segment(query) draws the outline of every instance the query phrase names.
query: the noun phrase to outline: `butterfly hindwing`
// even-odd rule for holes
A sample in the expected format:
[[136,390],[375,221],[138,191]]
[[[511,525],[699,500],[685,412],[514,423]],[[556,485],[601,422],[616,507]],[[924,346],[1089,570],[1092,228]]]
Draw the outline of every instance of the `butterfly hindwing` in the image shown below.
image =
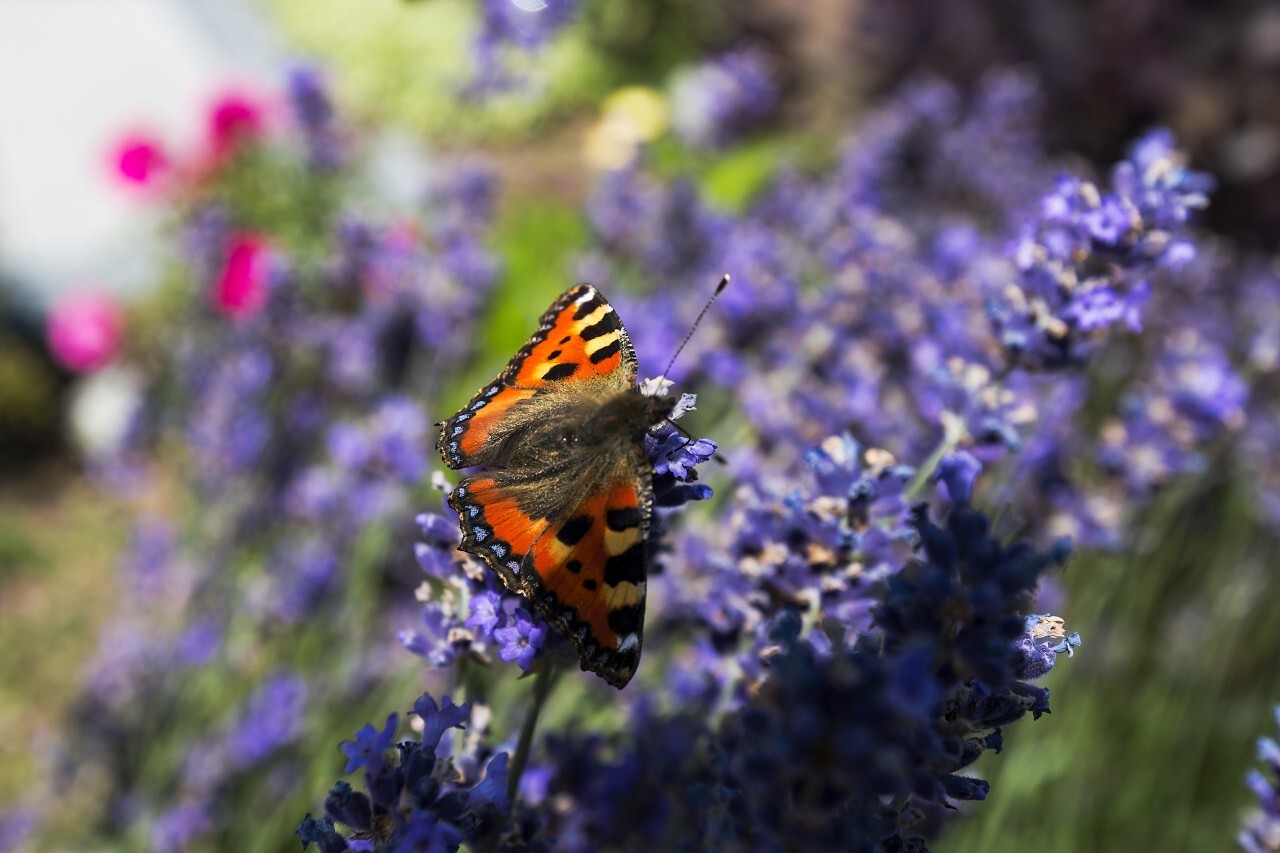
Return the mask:
[[652,497],[647,470],[639,469],[634,477],[605,486],[551,524],[525,556],[522,573],[525,591],[540,612],[577,646],[583,668],[596,672],[617,688],[625,686],[634,673],[640,657],[646,590],[647,540]]
[[[449,496],[449,504],[459,514],[463,536],[461,549],[480,557],[497,572],[506,587],[529,598],[535,609],[576,645],[584,668],[598,673],[616,687],[623,687],[633,675],[640,656],[646,587],[647,541],[652,499],[647,463],[632,460],[631,477],[621,467],[610,480],[576,483],[566,478],[531,479],[505,470],[464,479]],[[566,502],[547,503],[547,493],[570,496]]]
[[563,389],[579,381],[624,390],[634,387],[637,367],[634,349],[616,312],[593,286],[582,283],[563,294],[542,316],[537,330],[508,364],[500,376],[476,393],[465,407],[444,423],[436,447],[446,463],[454,469],[492,463],[493,446],[504,436],[496,427],[511,417],[522,403],[540,394]]
[[481,558],[498,573],[507,587],[516,591],[522,591],[524,583],[521,577],[521,568],[527,553],[549,526],[549,519],[532,516],[523,505],[521,490],[500,482],[501,476],[482,475],[465,479],[451,492],[448,503],[459,515],[463,536],[460,548]]

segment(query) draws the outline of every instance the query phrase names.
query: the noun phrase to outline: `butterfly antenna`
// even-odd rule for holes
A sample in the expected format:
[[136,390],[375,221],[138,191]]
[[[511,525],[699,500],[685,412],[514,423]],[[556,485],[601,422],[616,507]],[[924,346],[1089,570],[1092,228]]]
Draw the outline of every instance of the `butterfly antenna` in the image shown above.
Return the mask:
[[[677,422],[669,418],[664,420],[688,439],[690,443],[698,440]],[[727,461],[717,452],[710,457],[719,464],[726,465]]]
[[667,367],[661,375],[667,377],[676,360],[700,324],[702,320],[716,299],[724,290],[730,282],[729,274],[724,274],[711,297],[707,301],[671,358]]

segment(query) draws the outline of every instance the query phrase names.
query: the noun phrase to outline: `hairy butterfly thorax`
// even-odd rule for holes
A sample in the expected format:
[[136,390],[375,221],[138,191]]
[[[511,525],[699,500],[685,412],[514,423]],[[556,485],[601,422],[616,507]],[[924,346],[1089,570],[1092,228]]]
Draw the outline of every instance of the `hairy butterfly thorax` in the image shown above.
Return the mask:
[[497,378],[443,425],[436,447],[449,468],[483,467],[485,472],[464,478],[449,496],[449,505],[459,513],[463,550],[478,556],[496,572],[508,589],[526,596],[540,614],[576,645],[583,669],[598,673],[612,685],[622,689],[636,672],[642,644],[650,524],[653,502],[653,467],[644,449],[644,436],[669,418],[678,399],[664,394],[646,395],[637,387],[637,363],[633,346],[614,309],[594,287],[582,283],[563,294],[542,317],[538,329]]

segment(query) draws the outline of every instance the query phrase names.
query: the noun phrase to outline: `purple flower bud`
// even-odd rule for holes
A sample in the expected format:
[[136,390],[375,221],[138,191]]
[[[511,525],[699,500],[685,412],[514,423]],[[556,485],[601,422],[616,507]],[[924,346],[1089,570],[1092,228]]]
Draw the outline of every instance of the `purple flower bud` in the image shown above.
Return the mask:
[[423,693],[415,703],[411,713],[420,718],[423,724],[421,743],[426,749],[435,750],[444,732],[450,728],[461,728],[471,717],[471,702],[466,702],[459,706],[454,704],[449,696],[444,696],[439,707],[429,693]]
[[393,713],[388,716],[383,730],[380,732],[368,723],[357,732],[355,741],[343,741],[338,748],[349,758],[343,773],[350,773],[361,767],[375,774],[382,772],[385,752],[391,748],[398,722],[398,715]]

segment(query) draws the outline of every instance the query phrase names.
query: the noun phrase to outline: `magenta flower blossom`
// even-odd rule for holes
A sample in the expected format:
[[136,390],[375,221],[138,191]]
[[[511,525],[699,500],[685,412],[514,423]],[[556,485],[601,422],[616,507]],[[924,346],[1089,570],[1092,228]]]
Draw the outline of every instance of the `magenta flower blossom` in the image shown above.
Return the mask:
[[232,236],[225,265],[216,281],[213,296],[215,307],[222,312],[234,317],[255,315],[266,302],[267,247],[265,238],[252,232]]
[[168,169],[169,160],[159,142],[152,138],[142,134],[132,134],[120,141],[113,152],[113,163],[119,177],[126,183],[140,186],[153,185],[158,177]]
[[263,131],[265,122],[265,109],[261,103],[246,95],[239,93],[227,93],[220,97],[211,108],[208,120],[208,140],[216,158],[231,154],[243,141],[258,136]]
[[116,305],[107,297],[101,294],[80,292],[69,294],[58,301],[48,316],[46,324],[46,340],[51,353],[60,365],[74,373],[85,373],[94,371],[111,361],[119,350],[122,337],[122,322]]

